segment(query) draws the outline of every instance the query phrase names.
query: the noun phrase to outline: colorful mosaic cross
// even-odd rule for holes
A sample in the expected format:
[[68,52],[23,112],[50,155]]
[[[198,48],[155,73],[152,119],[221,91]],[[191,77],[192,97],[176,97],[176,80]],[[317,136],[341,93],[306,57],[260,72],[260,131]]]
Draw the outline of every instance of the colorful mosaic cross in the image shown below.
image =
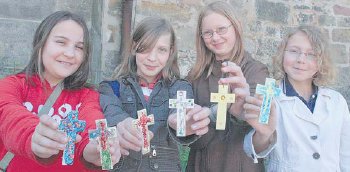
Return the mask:
[[62,120],[61,121],[58,128],[59,130],[64,132],[66,133],[68,138],[68,142],[66,145],[66,147],[63,153],[62,161],[62,165],[72,165],[73,163],[74,158],[75,146],[76,137],[78,132],[82,132],[85,128],[86,126],[86,122],[81,120],[78,120],[78,111],[72,111],[70,112],[69,112],[66,118]]
[[228,93],[228,85],[218,85],[218,93],[211,93],[210,101],[218,103],[217,115],[216,126],[216,130],[225,130],[226,120],[227,108],[227,104],[230,103],[234,103],[235,101],[235,94],[232,94]]
[[177,110],[177,135],[178,137],[182,137],[186,136],[186,117],[185,119],[186,113],[186,108],[194,108],[194,99],[186,99],[186,91],[177,91],[177,99],[170,99],[169,102],[169,108],[176,108]]
[[152,114],[148,116],[147,117],[147,113],[146,109],[142,109],[137,112],[138,116],[138,119],[133,120],[133,125],[138,127],[141,131],[143,136],[143,141],[142,154],[146,154],[150,152],[150,137],[148,131],[149,131],[148,126],[149,125],[153,125],[154,123],[154,115]]
[[113,169],[113,166],[110,151],[109,153],[109,148],[108,139],[117,137],[117,129],[114,125],[114,127],[109,127],[108,128],[106,119],[95,120],[96,125],[96,129],[94,130],[89,130],[89,139],[92,140],[97,140],[99,144],[100,148],[100,154],[102,169],[105,170]]
[[270,111],[272,98],[274,97],[278,97],[281,93],[281,89],[275,86],[275,79],[271,78],[266,78],[265,85],[263,85],[257,84],[256,91],[257,94],[259,94],[263,95],[263,100],[262,105],[260,110],[259,121],[260,123],[264,124],[268,124]]

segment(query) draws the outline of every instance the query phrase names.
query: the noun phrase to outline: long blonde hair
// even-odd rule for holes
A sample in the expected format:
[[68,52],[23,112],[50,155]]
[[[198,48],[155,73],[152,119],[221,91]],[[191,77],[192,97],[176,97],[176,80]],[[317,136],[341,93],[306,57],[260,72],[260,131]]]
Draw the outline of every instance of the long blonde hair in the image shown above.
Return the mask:
[[202,26],[203,18],[210,14],[215,13],[219,14],[227,18],[231,23],[235,31],[236,41],[233,52],[229,60],[236,63],[240,65],[244,55],[243,38],[242,39],[243,32],[240,24],[238,20],[235,16],[233,12],[234,11],[233,7],[229,4],[221,1],[217,1],[209,4],[203,9],[199,15],[196,33],[196,47],[197,57],[196,62],[194,66],[190,72],[189,71],[188,79],[192,81],[198,79],[205,71],[208,77],[212,70],[213,66],[213,62],[215,59],[214,53],[207,48],[201,35]]
[[278,80],[282,80],[286,75],[285,71],[283,67],[283,61],[284,57],[285,49],[288,43],[289,38],[298,32],[302,32],[306,34],[317,56],[318,71],[315,75],[313,79],[313,83],[318,86],[327,86],[333,83],[336,75],[336,70],[334,65],[330,56],[328,41],[325,36],[321,29],[314,26],[299,26],[285,36],[281,43],[277,52],[276,56],[273,57],[273,72],[274,78]]
[[171,49],[168,61],[162,71],[162,76],[165,81],[171,81],[172,79],[179,78],[180,76],[179,68],[177,62],[177,50],[176,39],[174,31],[170,23],[166,20],[162,18],[154,17],[149,17],[142,20],[137,26],[135,30],[132,35],[131,39],[125,49],[122,56],[122,63],[116,68],[114,73],[111,79],[120,79],[125,76],[131,75],[133,76],[137,76],[136,53],[141,53],[148,50],[153,48],[158,40],[162,35],[170,34],[171,36],[170,45]]

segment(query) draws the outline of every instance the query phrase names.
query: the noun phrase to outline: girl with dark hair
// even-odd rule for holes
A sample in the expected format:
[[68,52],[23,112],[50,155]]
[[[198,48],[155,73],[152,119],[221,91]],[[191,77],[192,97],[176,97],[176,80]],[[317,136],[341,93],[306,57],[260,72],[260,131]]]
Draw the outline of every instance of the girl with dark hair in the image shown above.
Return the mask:
[[[47,17],[38,27],[35,34],[33,44],[33,52],[29,63],[23,71],[0,80],[0,157],[3,157],[8,150],[13,153],[14,157],[10,162],[7,171],[83,171],[89,168],[101,168],[100,159],[100,155],[98,149],[98,143],[95,141],[89,141],[88,134],[88,129],[96,129],[95,120],[104,118],[99,103],[99,96],[97,92],[91,88],[87,87],[86,83],[88,78],[90,58],[90,52],[89,33],[84,20],[78,15],[63,11],[58,11]],[[68,141],[68,136],[57,129],[60,121],[66,118],[68,114],[73,111],[78,111],[78,119],[86,121],[86,128],[77,138],[74,155],[75,159],[73,165],[62,165],[62,150],[64,150]],[[57,98],[48,113],[38,117],[41,109],[55,88],[61,86],[63,90]],[[110,150],[114,164],[120,159],[119,141],[116,139],[110,142]]]

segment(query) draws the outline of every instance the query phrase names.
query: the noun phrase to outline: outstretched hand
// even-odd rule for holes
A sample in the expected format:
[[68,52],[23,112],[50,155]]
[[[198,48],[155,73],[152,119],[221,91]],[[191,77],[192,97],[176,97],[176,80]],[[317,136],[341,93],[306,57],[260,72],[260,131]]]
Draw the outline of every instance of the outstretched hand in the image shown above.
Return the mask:
[[[143,145],[143,137],[141,131],[137,129],[139,128],[133,126],[133,122],[131,122],[135,119],[128,117],[130,118],[127,118],[121,122],[117,124],[118,137],[119,139],[120,147],[122,155],[129,155],[129,150],[138,151],[136,152],[140,151]],[[148,131],[151,139],[153,138],[153,133],[150,131]]]
[[[186,136],[194,134],[199,135],[203,135],[207,133],[208,131],[208,126],[210,122],[209,116],[210,114],[210,109],[206,107],[202,107],[196,104],[195,104],[194,108],[190,109],[187,109],[186,118]],[[175,130],[177,130],[177,120],[176,113],[172,113],[174,114],[169,115],[168,120],[169,126]]]
[[259,123],[259,116],[263,98],[262,96],[255,95],[254,97],[252,96],[248,96],[246,97],[244,107],[243,105],[244,111],[243,116],[244,120],[248,122],[256,131],[256,132],[253,137],[253,143],[255,146],[256,151],[259,152],[263,150],[267,147],[272,136],[276,129],[277,118],[275,102],[273,100],[271,103],[271,107],[269,120],[268,124],[265,124]]
[[[42,158],[48,158],[59,153],[60,150],[64,150],[65,146],[68,142],[68,138],[64,132],[58,130],[58,125],[56,121],[49,116],[47,115],[43,115],[40,117],[40,121],[39,123],[36,127],[31,140],[31,148],[33,152],[37,157]],[[82,136],[78,135],[77,136],[76,142],[77,142],[81,141],[81,137]]]
[[[83,156],[86,161],[93,164],[97,166],[102,166],[101,162],[100,151],[100,147],[97,141],[95,140],[90,140],[88,144],[86,146],[83,153]],[[111,153],[112,163],[113,165],[120,161],[119,160],[121,156],[120,148],[118,138],[110,138],[112,139],[108,139],[109,149],[110,155]]]
[[243,106],[246,96],[249,96],[249,84],[247,83],[240,66],[239,66],[232,62],[228,61],[222,63],[222,67],[221,69],[222,73],[228,73],[228,77],[220,79],[218,84],[228,84],[230,87],[232,92],[235,93],[235,103],[231,105],[229,110],[230,114],[234,115],[235,117],[240,118],[240,116],[243,110]]

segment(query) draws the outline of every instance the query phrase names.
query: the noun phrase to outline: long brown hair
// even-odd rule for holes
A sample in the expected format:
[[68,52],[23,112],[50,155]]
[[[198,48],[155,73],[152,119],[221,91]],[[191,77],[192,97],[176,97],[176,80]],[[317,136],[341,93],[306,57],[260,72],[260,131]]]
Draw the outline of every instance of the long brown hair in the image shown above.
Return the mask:
[[229,60],[239,65],[242,61],[244,55],[243,38],[242,39],[243,32],[240,24],[238,20],[235,16],[233,12],[234,11],[233,7],[229,4],[221,1],[217,1],[209,4],[201,11],[199,15],[196,33],[196,47],[197,57],[196,62],[194,66],[190,72],[189,71],[188,79],[192,81],[198,79],[205,71],[208,77],[212,70],[213,66],[213,62],[215,59],[214,53],[207,48],[202,37],[201,36],[203,19],[210,14],[215,13],[219,14],[227,18],[231,23],[235,31],[236,41],[233,52]]
[[32,44],[33,48],[30,61],[29,63],[22,72],[25,72],[27,80],[29,83],[33,84],[31,77],[37,73],[43,82],[45,77],[43,75],[45,71],[43,61],[41,56],[43,49],[50,34],[52,29],[60,22],[68,20],[72,20],[82,27],[84,33],[83,46],[83,59],[84,59],[82,63],[75,73],[69,76],[64,79],[64,89],[77,89],[81,88],[85,86],[88,79],[89,72],[90,54],[90,43],[89,32],[85,22],[83,18],[76,14],[66,11],[57,11],[44,19],[41,23],[36,30]]
[[313,83],[318,86],[326,86],[332,84],[335,78],[336,74],[336,70],[334,65],[330,56],[330,52],[328,42],[323,32],[320,28],[313,26],[308,26],[300,26],[296,28],[286,35],[280,44],[276,56],[273,57],[273,72],[274,78],[278,80],[282,80],[286,75],[285,71],[283,67],[283,63],[285,51],[285,49],[288,43],[289,38],[295,34],[301,32],[306,34],[317,56],[318,71],[313,79]]
[[175,78],[179,78],[180,74],[179,69],[177,62],[177,50],[176,39],[174,31],[170,23],[166,20],[162,18],[154,17],[149,17],[142,20],[137,26],[135,30],[132,35],[131,39],[125,49],[122,56],[123,59],[121,64],[116,68],[114,73],[111,79],[120,79],[128,75],[137,76],[136,53],[141,53],[148,50],[153,48],[158,40],[162,35],[170,34],[171,38],[170,43],[171,51],[167,63],[161,72],[164,80],[169,81]]

